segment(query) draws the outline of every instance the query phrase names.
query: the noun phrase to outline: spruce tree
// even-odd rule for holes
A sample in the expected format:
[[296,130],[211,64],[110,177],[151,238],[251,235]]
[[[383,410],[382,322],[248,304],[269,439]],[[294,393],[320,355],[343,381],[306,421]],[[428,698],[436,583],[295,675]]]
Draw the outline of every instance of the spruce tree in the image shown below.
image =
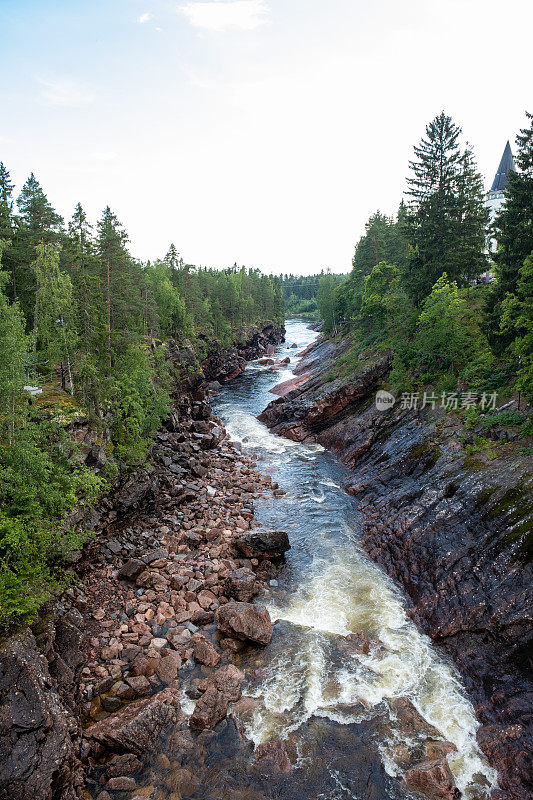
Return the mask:
[[499,290],[502,297],[508,292],[516,292],[518,276],[526,258],[533,250],[533,114],[526,113],[530,123],[528,128],[524,128],[516,138],[517,149],[516,162],[520,172],[509,172],[504,205],[495,222],[496,235],[498,247],[495,257]]
[[411,251],[404,275],[404,280],[407,290],[414,300],[418,301],[428,294],[440,275],[446,271],[452,279],[456,277],[456,270],[452,264],[457,236],[456,214],[457,208],[456,188],[461,159],[459,140],[461,129],[442,111],[426,128],[426,135],[414,149],[416,158],[409,163],[412,175],[407,181],[409,187],[406,193],[411,199],[406,224]]
[[533,115],[525,112],[530,124],[528,128],[524,128],[516,138],[517,150],[516,163],[520,171],[509,173],[503,206],[495,221],[494,229],[498,247],[494,257],[495,263],[496,280],[492,286],[485,313],[485,328],[493,350],[497,354],[502,355],[513,340],[513,333],[509,326],[500,324],[502,317],[502,304],[507,294],[516,295],[520,271],[526,258],[533,252]]
[[15,261],[15,269],[17,293],[29,325],[32,326],[36,291],[35,274],[31,266],[35,260],[35,247],[41,243],[47,244],[59,240],[63,220],[61,216],[54,211],[36,177],[32,173],[23,187],[17,201],[20,217],[20,223],[13,238],[12,247],[12,256]]
[[486,243],[486,233],[490,218],[489,210],[485,207],[483,181],[477,168],[472,149],[467,145],[464,151],[461,155],[457,177],[455,222],[456,226],[456,242],[451,257],[453,265],[452,273],[468,285],[488,268],[488,263],[485,251]]

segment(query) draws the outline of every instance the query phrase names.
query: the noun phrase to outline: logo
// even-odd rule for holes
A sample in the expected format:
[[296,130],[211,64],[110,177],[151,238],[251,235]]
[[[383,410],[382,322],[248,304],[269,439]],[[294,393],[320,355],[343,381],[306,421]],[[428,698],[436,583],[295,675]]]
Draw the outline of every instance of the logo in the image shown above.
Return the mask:
[[379,390],[376,394],[375,402],[376,408],[380,411],[384,412],[389,410],[394,404],[396,398],[391,393],[384,390]]

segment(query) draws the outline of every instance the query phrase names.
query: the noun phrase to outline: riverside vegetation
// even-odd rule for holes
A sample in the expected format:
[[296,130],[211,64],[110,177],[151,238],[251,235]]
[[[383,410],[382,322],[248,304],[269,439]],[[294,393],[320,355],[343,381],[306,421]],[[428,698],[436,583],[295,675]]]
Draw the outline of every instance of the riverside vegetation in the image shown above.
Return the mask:
[[[337,276],[325,275],[320,280],[318,306],[325,332],[349,331],[354,344],[338,363],[341,374],[353,373],[365,355],[389,350],[394,355],[389,384],[400,392],[430,386],[441,392],[467,389],[508,394],[519,390],[530,400],[533,396],[533,133],[530,114],[527,126],[517,137],[517,172],[510,172],[505,202],[495,220],[491,222],[484,204],[482,179],[476,168],[471,147],[460,149],[460,128],[442,113],[427,126],[425,137],[416,148],[408,184],[409,204],[402,203],[395,220],[376,211],[370,218],[355,251],[352,270],[346,280],[338,284]],[[487,235],[498,243],[494,253],[487,253]],[[487,281],[489,266],[495,280]]]
[[[51,593],[72,579],[64,565],[67,554],[80,546],[81,534],[62,525],[66,514],[77,504],[90,504],[112,484],[120,470],[144,462],[154,433],[168,412],[171,384],[169,347],[186,344],[193,349],[198,363],[214,348],[232,345],[249,326],[268,320],[283,322],[283,302],[279,280],[244,267],[221,270],[197,268],[184,262],[173,244],[164,258],[143,264],[129,254],[127,232],[108,206],[93,229],[80,203],[67,226],[51,205],[35,176],[31,173],[14,204],[13,188],[7,168],[0,163],[0,456],[0,623],[3,629],[32,618]],[[98,437],[109,431],[106,462],[96,471],[85,464],[78,444],[69,431],[69,424],[87,416]],[[41,387],[42,393],[31,395],[24,387]]]

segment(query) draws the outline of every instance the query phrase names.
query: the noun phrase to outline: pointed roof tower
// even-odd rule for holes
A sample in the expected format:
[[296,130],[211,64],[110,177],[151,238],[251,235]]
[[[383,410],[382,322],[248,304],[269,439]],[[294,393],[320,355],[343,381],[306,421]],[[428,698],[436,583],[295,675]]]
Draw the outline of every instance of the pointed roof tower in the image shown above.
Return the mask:
[[516,169],[509,141],[507,141],[501,160],[490,191],[493,192],[502,191],[506,188],[508,180],[508,173],[511,169],[516,172]]

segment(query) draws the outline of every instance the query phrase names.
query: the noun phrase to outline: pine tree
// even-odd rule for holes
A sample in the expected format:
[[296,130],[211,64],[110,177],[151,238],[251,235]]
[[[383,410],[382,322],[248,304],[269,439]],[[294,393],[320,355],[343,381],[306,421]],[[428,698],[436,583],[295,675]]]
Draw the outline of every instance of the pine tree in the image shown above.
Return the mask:
[[409,163],[412,175],[408,180],[408,194],[411,198],[407,220],[407,233],[412,250],[403,276],[408,293],[417,301],[428,294],[433,285],[445,270],[454,279],[456,272],[451,263],[457,234],[456,217],[456,187],[461,158],[459,143],[460,129],[452,120],[442,112],[426,127],[426,135],[414,149],[416,159]]

